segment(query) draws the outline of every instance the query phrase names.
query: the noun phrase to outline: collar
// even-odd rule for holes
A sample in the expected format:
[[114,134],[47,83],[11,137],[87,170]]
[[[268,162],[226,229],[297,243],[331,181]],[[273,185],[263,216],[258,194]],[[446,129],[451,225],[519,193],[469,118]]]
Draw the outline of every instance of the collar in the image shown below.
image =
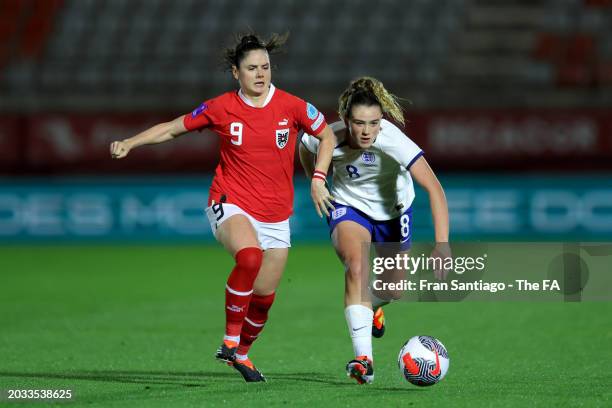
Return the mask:
[[249,106],[256,108],[262,108],[266,106],[271,100],[275,92],[275,87],[271,82],[268,94],[266,99],[261,107],[256,107],[246,96],[243,92],[241,88],[240,90],[239,88],[238,95],[242,100],[243,102]]

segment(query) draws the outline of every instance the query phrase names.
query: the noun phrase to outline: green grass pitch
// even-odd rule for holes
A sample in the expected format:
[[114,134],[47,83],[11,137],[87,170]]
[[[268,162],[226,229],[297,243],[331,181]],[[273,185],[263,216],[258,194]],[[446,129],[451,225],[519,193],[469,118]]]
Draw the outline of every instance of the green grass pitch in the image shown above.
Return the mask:
[[[249,355],[270,381],[264,384],[245,384],[239,374],[212,359],[223,332],[223,287],[233,260],[218,246],[100,246],[6,246],[0,248],[0,389],[73,389],[74,399],[61,406],[119,407],[272,406],[491,407],[612,406],[612,303],[394,303],[386,309],[388,331],[383,339],[374,339],[376,383],[360,387],[347,379],[343,368],[353,354],[343,315],[343,272],[330,245],[298,245],[291,250],[289,262],[267,327]],[[400,378],[396,363],[397,352],[405,340],[418,333],[439,337],[447,346],[451,360],[449,374],[443,382],[430,388],[415,388]],[[18,402],[17,407],[48,405],[40,402]]]

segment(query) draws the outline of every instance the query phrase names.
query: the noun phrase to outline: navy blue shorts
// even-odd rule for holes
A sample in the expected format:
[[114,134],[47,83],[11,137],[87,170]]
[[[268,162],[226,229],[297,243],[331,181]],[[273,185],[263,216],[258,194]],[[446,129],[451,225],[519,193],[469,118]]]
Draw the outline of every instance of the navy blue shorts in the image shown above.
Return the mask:
[[334,229],[340,222],[347,221],[352,221],[358,223],[369,231],[372,242],[381,243],[400,243],[400,250],[406,250],[410,248],[412,235],[412,207],[407,208],[399,217],[390,220],[382,221],[373,220],[363,212],[351,207],[333,202],[335,209],[328,220],[331,235]]

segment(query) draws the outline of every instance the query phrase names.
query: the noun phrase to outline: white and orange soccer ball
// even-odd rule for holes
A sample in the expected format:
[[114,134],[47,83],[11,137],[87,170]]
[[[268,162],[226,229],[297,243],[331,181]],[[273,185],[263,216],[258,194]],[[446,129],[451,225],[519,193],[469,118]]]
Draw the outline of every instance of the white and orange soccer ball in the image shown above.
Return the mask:
[[429,386],[437,383],[443,379],[448,371],[450,360],[445,346],[436,338],[429,336],[415,336],[408,340],[401,348],[398,358],[398,365],[403,377],[412,384],[419,386]]

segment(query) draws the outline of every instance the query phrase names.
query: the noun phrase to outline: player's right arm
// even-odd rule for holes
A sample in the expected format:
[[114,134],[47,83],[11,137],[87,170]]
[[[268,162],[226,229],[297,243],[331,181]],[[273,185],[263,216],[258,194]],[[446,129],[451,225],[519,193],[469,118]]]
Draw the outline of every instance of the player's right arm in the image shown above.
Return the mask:
[[110,146],[110,152],[112,157],[116,159],[120,159],[126,156],[131,149],[144,145],[162,143],[173,139],[187,132],[187,130],[184,124],[184,116],[180,116],[172,121],[158,124],[132,137],[119,141],[112,142]]

